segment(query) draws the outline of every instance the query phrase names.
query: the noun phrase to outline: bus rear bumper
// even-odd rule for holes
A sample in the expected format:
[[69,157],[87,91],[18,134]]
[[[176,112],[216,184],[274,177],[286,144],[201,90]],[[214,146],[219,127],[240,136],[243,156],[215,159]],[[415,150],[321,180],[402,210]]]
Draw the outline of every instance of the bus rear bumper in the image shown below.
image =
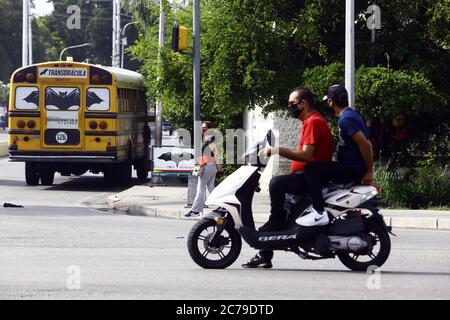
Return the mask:
[[35,152],[25,151],[9,150],[9,160],[12,162],[60,162],[83,163],[111,163],[120,162],[120,159],[118,159],[116,152],[73,152],[63,151],[59,152],[51,151],[41,151]]

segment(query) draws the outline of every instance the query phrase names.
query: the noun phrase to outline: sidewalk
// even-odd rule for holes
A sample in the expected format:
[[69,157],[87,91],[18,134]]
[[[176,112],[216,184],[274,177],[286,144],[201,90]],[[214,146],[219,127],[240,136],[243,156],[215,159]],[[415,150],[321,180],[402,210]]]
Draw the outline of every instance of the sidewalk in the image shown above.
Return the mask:
[[[140,215],[165,218],[178,219],[185,219],[184,214],[188,212],[190,208],[186,207],[187,199],[187,186],[136,186],[112,196],[108,197],[107,203],[110,208],[119,210],[131,215]],[[384,216],[386,223],[394,228],[430,229],[431,230],[450,230],[450,211],[424,210],[394,210],[382,209],[381,212]],[[267,221],[269,216],[270,201],[269,196],[265,194],[256,193],[253,202],[254,218],[256,223],[263,223]],[[203,213],[207,213],[209,209],[205,209]]]
[[0,157],[3,157],[8,155],[8,145],[7,140],[8,136],[7,134],[7,130],[1,130],[0,128]]

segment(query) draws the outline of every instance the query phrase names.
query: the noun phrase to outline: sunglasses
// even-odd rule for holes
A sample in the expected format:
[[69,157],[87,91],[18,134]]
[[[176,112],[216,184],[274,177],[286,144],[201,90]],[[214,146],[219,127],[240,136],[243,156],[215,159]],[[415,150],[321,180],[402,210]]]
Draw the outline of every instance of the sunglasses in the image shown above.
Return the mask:
[[291,108],[297,106],[303,102],[303,100],[300,101],[296,103],[288,103],[288,107]]

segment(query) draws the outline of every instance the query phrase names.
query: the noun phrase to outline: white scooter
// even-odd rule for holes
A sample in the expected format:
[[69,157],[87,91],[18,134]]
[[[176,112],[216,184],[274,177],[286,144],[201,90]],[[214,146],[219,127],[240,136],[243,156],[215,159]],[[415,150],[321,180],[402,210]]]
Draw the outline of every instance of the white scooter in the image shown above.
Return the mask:
[[[241,237],[254,249],[291,251],[304,259],[318,260],[338,257],[341,262],[351,270],[365,271],[372,266],[382,267],[389,255],[391,246],[389,234],[392,228],[386,225],[382,216],[379,212],[377,201],[378,190],[372,186],[363,186],[353,183],[344,185],[330,184],[323,189],[325,208],[329,213],[331,223],[329,225],[318,227],[302,227],[295,222],[298,217],[309,213],[311,206],[309,196],[287,196],[285,206],[288,212],[287,224],[286,230],[274,232],[256,231],[252,211],[252,201],[254,192],[259,192],[259,184],[261,163],[256,166],[242,166],[216,187],[205,202],[208,207],[218,207],[194,225],[188,237],[188,250],[192,259],[201,267],[219,269],[229,267],[238,257],[242,247]],[[258,152],[267,142],[271,143],[273,135],[270,131],[265,138],[245,154],[248,156]]]

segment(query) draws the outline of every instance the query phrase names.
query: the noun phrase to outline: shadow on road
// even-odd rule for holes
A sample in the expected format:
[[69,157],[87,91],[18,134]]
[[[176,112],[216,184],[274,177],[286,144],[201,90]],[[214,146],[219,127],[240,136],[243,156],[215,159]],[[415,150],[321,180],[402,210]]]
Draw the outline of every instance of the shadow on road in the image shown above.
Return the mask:
[[[368,272],[356,271],[347,270],[313,269],[287,269],[283,268],[281,269],[256,269],[259,270],[264,270],[272,272],[309,272],[322,273],[355,274],[363,274],[367,276]],[[402,276],[400,275],[409,276],[413,275],[428,276],[450,276],[450,272],[430,272],[408,271],[385,271],[381,270],[381,275],[397,275]],[[255,269],[248,269],[241,268],[243,269],[234,269],[236,270],[247,271],[252,270],[250,271],[255,271]]]
[[[53,185],[46,187],[41,185],[35,186],[27,186],[30,188],[40,187],[41,190],[66,191],[85,191],[108,192],[120,192],[132,187],[140,185],[143,186],[151,186],[149,179],[143,180],[133,178],[131,186],[125,187],[105,185],[102,177],[90,176],[83,176],[79,177],[73,177],[61,183],[57,176]],[[174,177],[164,177],[160,182],[153,185],[154,187],[158,186],[177,187],[187,187],[187,183],[184,178]],[[26,182],[23,180],[0,179],[0,186],[13,187],[27,187]]]
[[52,186],[47,187],[45,190],[54,191],[77,191],[114,192],[120,192],[125,190],[133,186],[138,185],[144,185],[149,182],[137,179],[133,179],[131,186],[121,187],[123,186],[111,186],[105,185],[104,181],[102,177],[89,176],[81,177],[74,177],[69,180],[62,183],[55,182]]
[[[48,187],[44,190],[63,191],[90,191],[103,192],[101,191],[110,192],[120,192],[130,188],[134,186],[150,186],[150,180],[148,179],[143,180],[141,179],[133,178],[132,185],[125,187],[115,186],[111,186],[105,185],[102,177],[90,176],[73,177],[69,180],[62,183],[58,183],[58,181],[55,181],[54,185]],[[187,185],[183,180],[177,177],[166,177],[162,179],[163,186],[176,187],[186,187]]]
[[22,187],[27,185],[26,184],[25,181],[16,180],[0,179],[0,186],[7,186],[11,187],[14,186],[18,186]]

